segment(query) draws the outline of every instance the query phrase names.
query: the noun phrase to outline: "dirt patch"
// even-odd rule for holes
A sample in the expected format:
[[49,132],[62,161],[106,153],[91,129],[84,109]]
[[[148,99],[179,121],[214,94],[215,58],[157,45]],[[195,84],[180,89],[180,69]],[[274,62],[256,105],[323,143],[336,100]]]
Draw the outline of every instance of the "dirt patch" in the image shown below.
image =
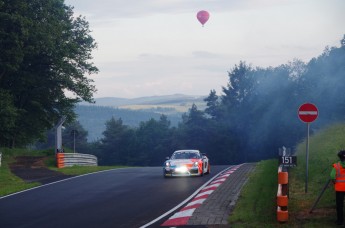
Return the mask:
[[45,164],[44,161],[47,157],[23,156],[19,156],[15,158],[15,162],[9,165],[11,172],[22,179],[26,182],[40,182],[41,184],[45,184],[65,179],[73,176],[70,175],[66,175],[62,173],[48,169]]

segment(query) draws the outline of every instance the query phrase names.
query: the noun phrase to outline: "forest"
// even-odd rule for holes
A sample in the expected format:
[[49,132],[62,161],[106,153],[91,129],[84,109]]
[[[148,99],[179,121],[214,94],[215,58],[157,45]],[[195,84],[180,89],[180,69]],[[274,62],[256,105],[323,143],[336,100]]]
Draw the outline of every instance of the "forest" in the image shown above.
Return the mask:
[[[75,112],[77,115],[77,120],[88,132],[87,140],[90,142],[97,140],[102,137],[102,133],[105,129],[105,122],[114,116],[116,118],[121,118],[124,124],[130,127],[134,127],[139,126],[140,122],[149,120],[153,118],[158,120],[161,116],[160,112],[164,112],[166,108],[159,109],[153,110],[133,110],[116,108],[104,106],[77,105],[75,108]],[[175,112],[168,115],[169,121],[171,122],[171,126],[176,126],[181,119],[181,115]]]
[[121,118],[111,117],[104,122],[105,128],[100,139],[92,142],[87,141],[88,133],[76,118],[75,108],[80,101],[93,102],[93,95],[97,90],[88,75],[97,74],[99,70],[92,61],[92,51],[97,48],[97,44],[90,34],[89,24],[82,16],[74,17],[72,7],[64,5],[63,1],[20,1],[0,0],[0,147],[10,147],[53,148],[52,138],[54,124],[63,116],[67,118],[63,138],[63,147],[75,148],[76,152],[95,154],[99,159],[99,165],[125,165],[154,166],[161,165],[165,158],[178,149],[197,149],[208,155],[212,164],[234,164],[276,157],[281,146],[292,148],[306,136],[306,124],[300,121],[297,115],[297,111],[301,104],[308,102],[316,105],[319,110],[319,118],[310,125],[312,134],[328,124],[345,121],[345,35],[340,41],[339,47],[326,47],[323,53],[307,62],[296,59],[280,66],[263,68],[242,61],[228,69],[228,84],[223,86],[220,94],[210,87],[210,92],[205,99],[206,108],[201,110],[194,104],[189,111],[183,114],[179,123],[175,124],[164,115],[141,122],[135,127],[125,124]]
[[[304,103],[313,103],[318,107],[319,113],[317,120],[310,124],[311,133],[315,132],[328,124],[345,121],[345,35],[339,47],[326,47],[323,53],[306,63],[296,59],[280,66],[264,68],[251,66],[242,60],[228,71],[228,83],[222,88],[222,94],[216,94],[215,90],[211,90],[205,101],[208,107],[202,111],[195,105],[186,113],[182,114],[182,121],[176,126],[172,126],[170,121],[165,115],[161,115],[159,119],[152,119],[140,122],[139,126],[135,127],[124,124],[121,118],[113,117],[106,121],[102,139],[88,144],[84,136],[88,134],[80,124],[71,128],[76,129],[81,132],[77,147],[80,152],[95,154],[102,165],[112,165],[116,164],[129,165],[152,166],[161,165],[165,157],[170,155],[174,150],[186,148],[198,149],[202,152],[207,154],[213,164],[236,164],[242,162],[252,162],[278,156],[278,150],[283,146],[293,149],[295,145],[306,137],[306,124],[299,119],[297,113],[300,106]],[[64,137],[66,142],[65,146],[72,147],[71,135],[66,133]]]

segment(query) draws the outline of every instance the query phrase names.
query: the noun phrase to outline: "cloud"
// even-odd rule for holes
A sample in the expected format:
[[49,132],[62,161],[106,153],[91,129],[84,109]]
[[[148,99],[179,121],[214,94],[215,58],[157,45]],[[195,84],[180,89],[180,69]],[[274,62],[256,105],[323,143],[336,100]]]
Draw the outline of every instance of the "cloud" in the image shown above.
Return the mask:
[[[227,71],[241,60],[253,65],[264,67],[281,65],[296,58],[306,61],[322,53],[326,45],[334,46],[338,44],[344,33],[345,14],[341,10],[345,8],[344,0],[237,0],[102,0],[98,1],[90,0],[65,0],[66,4],[75,6],[74,12],[85,16],[90,23],[92,34],[98,44],[98,49],[93,53],[95,65],[100,69],[100,73],[92,77],[98,90],[96,97],[109,96],[129,97],[179,93],[184,93],[193,95],[207,95],[212,88],[218,90],[227,83]],[[196,19],[196,13],[203,8],[211,13],[210,19],[203,28]]]
[[101,0],[96,2],[93,0],[65,0],[67,5],[75,6],[75,10],[78,14],[87,15],[92,18],[101,18],[105,19],[116,18],[130,18],[143,17],[154,14],[176,14],[187,13],[189,12],[195,14],[199,10],[208,10],[213,13],[220,12],[225,12],[241,10],[258,9],[294,3],[298,0],[248,0],[244,1],[232,0],[210,0],[206,1],[194,0],[144,0],[146,1],[138,0]]
[[193,54],[193,57],[200,58],[213,58],[211,59],[217,58],[221,58],[225,56],[217,53],[214,53],[206,51],[195,51],[191,54]]

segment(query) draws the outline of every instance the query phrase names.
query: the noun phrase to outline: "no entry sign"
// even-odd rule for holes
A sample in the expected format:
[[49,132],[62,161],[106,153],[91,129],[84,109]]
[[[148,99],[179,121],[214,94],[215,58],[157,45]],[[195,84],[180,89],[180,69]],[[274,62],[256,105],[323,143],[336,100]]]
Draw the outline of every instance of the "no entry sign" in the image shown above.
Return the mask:
[[305,103],[300,106],[298,111],[298,115],[301,121],[308,123],[312,122],[317,119],[318,115],[318,111],[317,107],[313,104],[309,103]]
[[301,105],[298,110],[298,115],[301,120],[302,121],[306,123],[307,123],[307,131],[306,150],[306,172],[305,189],[305,193],[307,193],[308,189],[308,174],[309,146],[309,133],[310,123],[317,119],[318,115],[318,111],[317,107],[313,104],[309,103],[305,103]]

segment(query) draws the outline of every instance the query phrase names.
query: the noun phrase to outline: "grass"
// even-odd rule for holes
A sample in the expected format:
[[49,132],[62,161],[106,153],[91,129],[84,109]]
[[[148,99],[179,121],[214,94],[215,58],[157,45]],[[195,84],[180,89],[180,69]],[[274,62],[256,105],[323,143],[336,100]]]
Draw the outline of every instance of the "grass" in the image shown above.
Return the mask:
[[[4,148],[1,148],[0,150],[2,153],[2,158],[0,170],[0,196],[4,196],[13,193],[20,191],[38,186],[39,186],[39,183],[27,183],[25,182],[20,178],[11,173],[9,166],[10,163],[14,162],[14,156],[24,155],[32,155],[29,151],[21,149],[12,150]],[[34,155],[37,156],[41,155],[42,152],[33,152]]]
[[[2,153],[2,164],[0,168],[0,197],[17,192],[32,188],[41,185],[37,182],[28,183],[11,173],[9,166],[14,161],[16,156],[42,156],[46,157],[45,163],[48,168],[52,170],[61,172],[68,175],[80,175],[95,172],[112,169],[124,167],[125,166],[78,166],[68,167],[60,169],[56,168],[55,163],[55,156],[53,150],[40,150],[16,149],[0,148],[0,150]],[[71,152],[67,150],[66,152]]]
[[[334,227],[334,223],[336,219],[335,200],[335,196],[332,184],[328,186],[322,195],[321,194],[322,190],[328,181],[330,172],[332,168],[332,164],[337,161],[337,152],[345,147],[345,124],[336,124],[316,133],[310,137],[308,168],[308,190],[305,194],[306,160],[306,142],[304,141],[297,145],[296,151],[298,166],[290,169],[289,176],[289,203],[288,207],[289,215],[289,220],[285,223],[279,223],[276,219],[277,166],[278,162],[276,159],[258,162],[255,172],[253,172],[244,188],[233,212],[229,219],[230,227]],[[321,197],[314,210],[310,213],[313,206],[317,199],[321,195]]]
[[275,209],[276,211],[275,197],[277,190],[277,173],[277,160],[273,159],[259,162],[254,171],[249,178],[249,180],[243,189],[236,205],[235,209],[232,214],[229,218],[229,222],[231,225],[231,227],[262,227],[262,223],[267,225],[264,227],[269,227],[269,224],[273,224],[272,222],[275,218]]

